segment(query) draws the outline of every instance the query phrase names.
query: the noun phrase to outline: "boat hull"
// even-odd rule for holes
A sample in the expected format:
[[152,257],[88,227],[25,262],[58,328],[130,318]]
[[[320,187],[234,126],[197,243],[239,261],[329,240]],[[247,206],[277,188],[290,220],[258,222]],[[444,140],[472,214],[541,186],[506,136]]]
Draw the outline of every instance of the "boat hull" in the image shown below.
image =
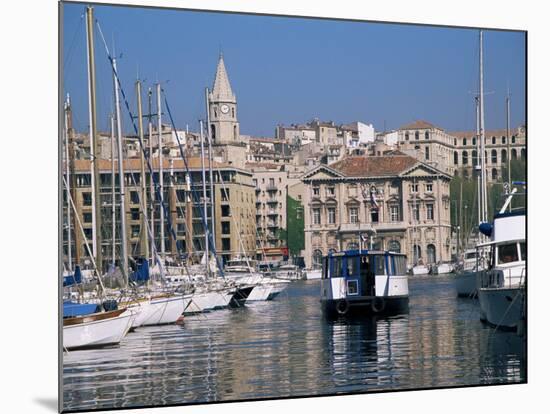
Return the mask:
[[516,330],[520,322],[524,316],[524,303],[525,289],[521,287],[510,288],[479,288],[478,295],[480,306],[480,319],[492,326],[505,330]]
[[317,279],[321,279],[321,269],[316,269],[312,270],[307,270],[306,273],[306,279],[309,280]]
[[179,295],[171,296],[152,298],[150,302],[150,308],[147,316],[142,325],[145,326],[161,325],[166,324],[171,324],[176,322],[183,312],[183,296]]
[[455,285],[457,296],[462,297],[471,297],[473,298],[477,297],[477,290],[478,286],[477,277],[477,272],[469,271],[471,272],[461,272],[456,274],[455,281]]
[[422,266],[414,266],[411,271],[413,275],[425,275],[429,274],[429,270],[431,270],[426,266],[420,265]]
[[394,315],[408,312],[409,308],[409,296],[393,296],[387,297],[371,296],[369,297],[349,298],[321,300],[321,307],[325,316],[332,317],[362,316],[383,315]]
[[[135,313],[130,310],[123,310],[122,312],[118,311],[106,312],[102,315],[102,319],[96,319],[92,315],[78,323],[67,325],[72,320],[82,318],[69,318],[64,320],[63,333],[63,347],[67,350],[71,350],[95,347],[99,347],[119,344],[122,339],[131,328]],[[97,316],[101,314],[93,314]]]

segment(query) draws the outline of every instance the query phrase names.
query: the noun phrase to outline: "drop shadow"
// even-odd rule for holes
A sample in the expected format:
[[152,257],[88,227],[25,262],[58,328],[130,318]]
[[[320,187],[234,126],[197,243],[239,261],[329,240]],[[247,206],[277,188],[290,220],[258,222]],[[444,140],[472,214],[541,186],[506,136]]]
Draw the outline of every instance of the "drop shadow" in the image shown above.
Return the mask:
[[35,398],[34,401],[35,402],[43,407],[44,407],[53,412],[58,412],[58,402],[57,398],[48,398],[38,397],[40,398]]

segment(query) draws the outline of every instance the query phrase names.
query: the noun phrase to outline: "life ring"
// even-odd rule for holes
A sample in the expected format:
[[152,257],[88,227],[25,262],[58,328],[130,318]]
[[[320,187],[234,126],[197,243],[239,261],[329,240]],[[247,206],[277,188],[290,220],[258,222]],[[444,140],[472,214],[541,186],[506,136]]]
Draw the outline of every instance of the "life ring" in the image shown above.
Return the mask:
[[382,312],[385,308],[386,304],[385,300],[381,297],[377,297],[375,296],[372,301],[371,304],[371,308],[373,312],[378,313]]
[[336,306],[336,310],[340,315],[344,315],[348,312],[349,308],[349,303],[346,299],[343,299],[339,300]]

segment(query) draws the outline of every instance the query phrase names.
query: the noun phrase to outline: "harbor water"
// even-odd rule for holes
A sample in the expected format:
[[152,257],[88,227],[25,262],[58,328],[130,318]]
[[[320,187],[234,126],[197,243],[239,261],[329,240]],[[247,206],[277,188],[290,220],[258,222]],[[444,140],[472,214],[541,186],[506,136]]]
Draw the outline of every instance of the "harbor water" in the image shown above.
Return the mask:
[[452,275],[410,277],[410,310],[406,315],[374,319],[348,320],[327,320],[322,315],[319,302],[319,280],[294,282],[274,300],[252,304],[240,309],[228,309],[187,317],[183,326],[174,325],[139,328],[125,337],[119,346],[104,349],[76,351],[63,355],[63,402],[65,410],[76,410],[192,403],[393,390],[485,384],[521,383],[526,381],[525,339],[512,332],[501,332],[479,322],[479,308],[477,300],[456,298]]

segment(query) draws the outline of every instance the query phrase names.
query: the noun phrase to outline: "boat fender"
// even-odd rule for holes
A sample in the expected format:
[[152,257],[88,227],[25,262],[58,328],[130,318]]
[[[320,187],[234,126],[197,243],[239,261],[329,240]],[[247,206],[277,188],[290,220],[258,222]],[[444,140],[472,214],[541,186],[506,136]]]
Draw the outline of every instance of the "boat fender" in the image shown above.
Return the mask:
[[374,297],[371,303],[371,308],[375,313],[379,313],[383,311],[385,309],[386,303],[383,297]]
[[336,306],[336,308],[337,312],[341,315],[345,315],[348,312],[349,308],[349,302],[346,300],[348,299],[343,299],[339,300]]

